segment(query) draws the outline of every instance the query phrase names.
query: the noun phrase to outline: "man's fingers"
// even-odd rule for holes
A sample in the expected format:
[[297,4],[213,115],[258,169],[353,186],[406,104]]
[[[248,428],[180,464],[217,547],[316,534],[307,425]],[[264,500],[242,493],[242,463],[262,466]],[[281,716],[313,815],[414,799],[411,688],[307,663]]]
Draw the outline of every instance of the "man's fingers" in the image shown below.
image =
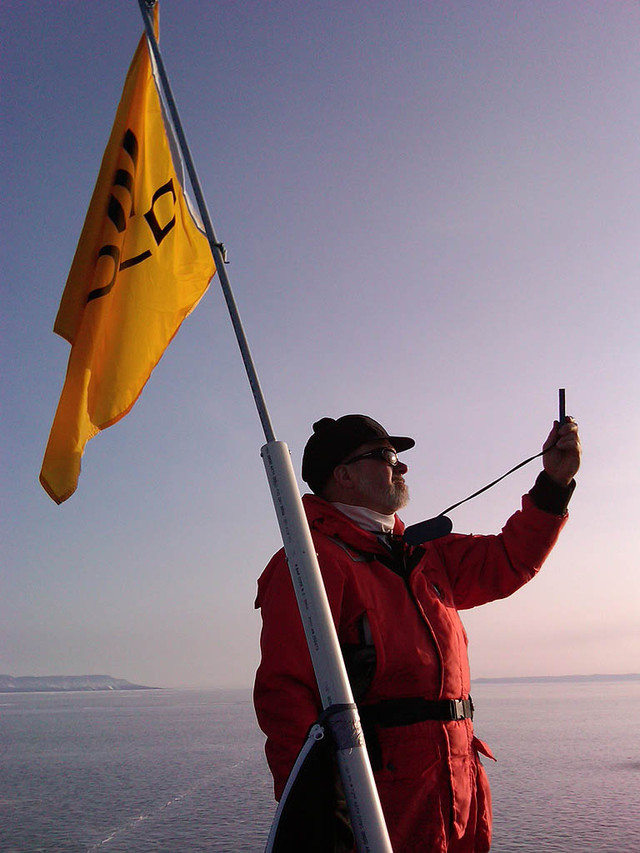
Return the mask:
[[562,425],[556,420],[551,431],[543,445],[543,451],[547,450],[553,447],[563,450],[579,447],[578,426],[576,420],[571,416],[567,416],[565,423]]

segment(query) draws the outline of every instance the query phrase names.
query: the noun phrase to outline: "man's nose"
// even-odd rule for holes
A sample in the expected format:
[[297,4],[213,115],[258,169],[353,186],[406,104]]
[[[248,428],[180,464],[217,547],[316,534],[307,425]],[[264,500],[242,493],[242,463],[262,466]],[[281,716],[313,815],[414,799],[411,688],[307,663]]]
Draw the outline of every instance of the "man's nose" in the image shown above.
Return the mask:
[[402,475],[406,474],[408,470],[408,467],[405,463],[400,460],[398,460],[398,464],[397,464],[396,468],[399,472]]

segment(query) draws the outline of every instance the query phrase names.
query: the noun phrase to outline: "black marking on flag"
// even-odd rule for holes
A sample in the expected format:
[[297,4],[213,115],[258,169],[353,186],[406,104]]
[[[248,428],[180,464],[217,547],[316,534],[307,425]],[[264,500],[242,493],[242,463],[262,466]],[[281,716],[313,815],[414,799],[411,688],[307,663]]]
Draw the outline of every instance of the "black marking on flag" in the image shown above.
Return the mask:
[[114,185],[123,187],[127,189],[130,193],[133,185],[133,176],[127,171],[123,169],[118,169],[115,176],[114,181]]
[[176,194],[173,185],[172,179],[162,186],[154,193],[150,209],[144,216],[152,231],[155,241],[158,246],[176,224],[176,219],[175,215],[164,227],[161,227],[154,212],[154,206],[157,200],[163,195],[170,192],[172,194],[174,205],[176,201]]
[[127,260],[122,262],[119,267],[119,271],[125,270],[149,258],[152,254],[150,250],[147,250],[139,255]]
[[111,194],[108,207],[108,216],[120,234],[125,230],[127,222],[125,213],[123,207],[115,196]]
[[[120,234],[126,231],[131,217],[135,216],[133,195],[134,177],[126,168],[117,168],[113,182],[113,187],[121,187],[127,191],[131,198],[131,211],[128,218],[121,202],[113,193],[110,195],[107,212],[108,217]],[[111,258],[113,262],[113,272],[110,280],[106,285],[92,290],[87,297],[87,303],[108,294],[115,285],[118,273],[141,263],[152,256],[152,250],[148,249],[132,258],[120,262],[120,248],[112,244],[106,244],[98,251],[97,260],[103,257]],[[176,214],[163,226],[158,220],[154,208],[158,200],[167,193],[172,195],[174,210],[177,198],[172,179],[156,190],[152,198],[149,210],[144,214],[144,218],[151,231],[155,243],[158,247],[176,224]],[[138,157],[138,144],[134,133],[129,128],[123,138],[122,147],[130,156],[135,169]]]
[[130,172],[125,169],[117,169],[114,181],[114,186],[119,186],[124,188],[129,194],[131,198],[131,204],[129,216],[135,215],[133,193],[134,177]]
[[130,156],[135,166],[137,164],[138,156],[138,144],[136,136],[131,129],[127,129],[123,139],[122,146]]
[[118,247],[113,245],[105,245],[100,250],[98,254],[98,258],[103,257],[111,257],[114,262],[113,274],[111,279],[106,286],[92,290],[87,297],[87,302],[101,297],[109,293],[114,286],[119,268],[120,251]]

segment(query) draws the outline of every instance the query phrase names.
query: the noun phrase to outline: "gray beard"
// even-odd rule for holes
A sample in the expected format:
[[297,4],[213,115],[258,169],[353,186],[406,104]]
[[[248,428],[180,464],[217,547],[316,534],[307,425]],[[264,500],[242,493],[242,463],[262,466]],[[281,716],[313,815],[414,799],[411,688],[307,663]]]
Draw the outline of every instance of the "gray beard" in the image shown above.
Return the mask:
[[398,483],[392,483],[384,491],[374,488],[367,485],[362,488],[363,495],[379,507],[384,507],[381,511],[389,515],[406,506],[409,501],[409,491],[408,487],[405,483],[396,482]]

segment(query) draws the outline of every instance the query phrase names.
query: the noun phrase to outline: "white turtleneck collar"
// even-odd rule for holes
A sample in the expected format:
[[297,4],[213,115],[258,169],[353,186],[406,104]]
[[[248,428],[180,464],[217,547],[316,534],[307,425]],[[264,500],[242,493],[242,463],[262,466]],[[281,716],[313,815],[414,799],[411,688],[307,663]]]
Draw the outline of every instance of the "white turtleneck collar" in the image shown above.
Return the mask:
[[395,514],[388,515],[380,513],[364,506],[352,505],[336,502],[331,503],[345,515],[365,530],[377,533],[392,533],[395,525]]

